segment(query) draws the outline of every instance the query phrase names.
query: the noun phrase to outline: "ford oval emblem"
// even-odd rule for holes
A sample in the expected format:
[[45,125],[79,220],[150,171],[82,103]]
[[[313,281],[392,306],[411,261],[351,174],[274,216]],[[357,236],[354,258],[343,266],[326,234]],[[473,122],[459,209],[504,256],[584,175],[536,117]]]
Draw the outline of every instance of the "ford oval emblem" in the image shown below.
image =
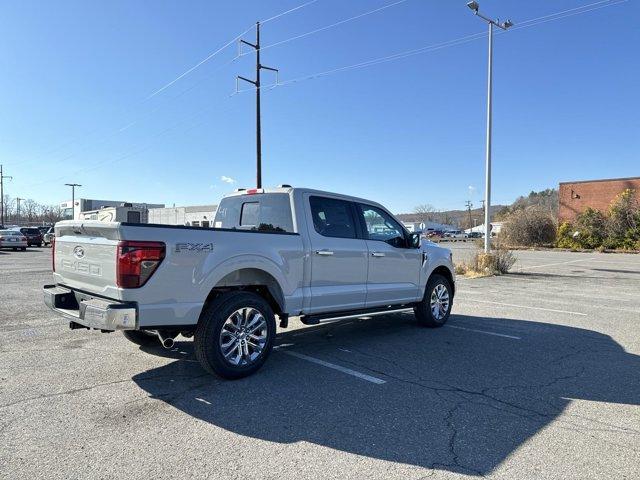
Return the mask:
[[83,258],[85,254],[84,248],[80,246],[76,246],[73,251],[74,256],[79,259]]

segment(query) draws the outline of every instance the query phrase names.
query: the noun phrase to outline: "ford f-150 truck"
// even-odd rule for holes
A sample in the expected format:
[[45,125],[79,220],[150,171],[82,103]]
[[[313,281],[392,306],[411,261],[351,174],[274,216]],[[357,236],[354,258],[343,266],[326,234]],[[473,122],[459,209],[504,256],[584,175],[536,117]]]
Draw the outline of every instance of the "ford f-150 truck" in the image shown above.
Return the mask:
[[451,252],[408,232],[383,206],[365,199],[307,189],[284,186],[272,189],[240,190],[222,199],[211,228],[73,220],[56,223],[52,259],[55,284],[43,286],[44,300],[49,307],[70,320],[70,327],[97,329],[107,332],[121,330],[128,339],[137,344],[157,342],[170,349],[176,336],[194,337],[196,356],[206,370],[226,378],[241,378],[261,368],[274,345],[277,315],[281,327],[287,327],[289,316],[298,316],[303,323],[311,325],[326,321],[412,309],[418,322],[428,327],[441,327],[449,317],[456,288]]

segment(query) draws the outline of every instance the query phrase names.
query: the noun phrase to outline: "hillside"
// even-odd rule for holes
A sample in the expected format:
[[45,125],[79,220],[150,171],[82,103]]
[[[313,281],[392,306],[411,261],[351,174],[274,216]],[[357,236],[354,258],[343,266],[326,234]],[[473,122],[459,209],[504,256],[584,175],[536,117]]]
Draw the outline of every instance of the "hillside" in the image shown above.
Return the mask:
[[[432,221],[440,223],[447,224],[466,229],[475,224],[479,225],[484,223],[484,214],[482,208],[471,209],[471,225],[469,225],[469,214],[468,210],[456,210],[438,211],[422,213],[401,213],[396,215],[402,222],[413,222]],[[500,211],[504,210],[507,207],[504,205],[491,205],[491,214],[493,217]],[[473,221],[475,218],[476,222]]]

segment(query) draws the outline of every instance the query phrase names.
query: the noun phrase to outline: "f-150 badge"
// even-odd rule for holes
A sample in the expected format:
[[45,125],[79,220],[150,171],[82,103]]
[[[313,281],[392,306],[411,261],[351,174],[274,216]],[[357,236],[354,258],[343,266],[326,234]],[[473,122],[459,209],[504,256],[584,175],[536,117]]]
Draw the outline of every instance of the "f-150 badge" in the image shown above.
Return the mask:
[[213,243],[177,243],[175,247],[175,253],[188,252],[212,252],[214,247]]

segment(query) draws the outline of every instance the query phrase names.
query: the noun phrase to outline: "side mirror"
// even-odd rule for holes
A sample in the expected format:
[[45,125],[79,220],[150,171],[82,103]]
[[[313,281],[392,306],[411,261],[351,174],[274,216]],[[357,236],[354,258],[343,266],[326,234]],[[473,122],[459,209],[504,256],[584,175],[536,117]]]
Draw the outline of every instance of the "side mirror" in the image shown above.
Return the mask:
[[410,247],[413,248],[418,248],[420,247],[421,239],[421,234],[417,233],[411,233],[409,239]]

